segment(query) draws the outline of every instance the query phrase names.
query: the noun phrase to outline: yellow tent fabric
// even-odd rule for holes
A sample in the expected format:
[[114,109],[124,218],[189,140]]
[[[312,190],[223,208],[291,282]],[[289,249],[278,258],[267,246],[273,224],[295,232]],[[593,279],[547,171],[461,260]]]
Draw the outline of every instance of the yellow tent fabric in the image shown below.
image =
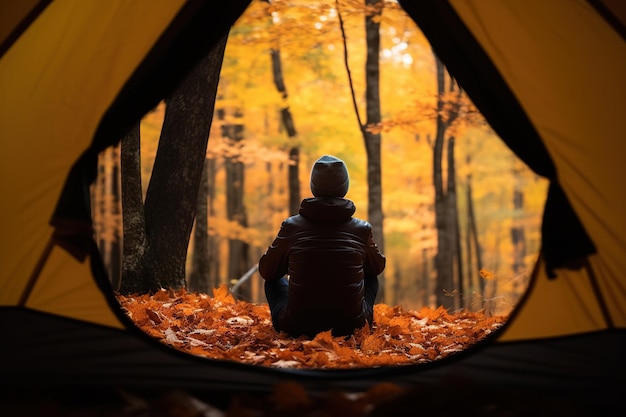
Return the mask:
[[[180,8],[184,1],[165,1],[157,5],[151,1],[114,1],[100,2],[63,0],[52,2],[5,54],[0,61],[0,88],[3,98],[0,123],[1,143],[0,157],[2,194],[9,196],[0,207],[3,235],[0,248],[0,262],[2,269],[0,280],[0,305],[14,305],[19,301],[35,267],[40,260],[53,232],[49,222],[70,168],[91,142],[102,116],[125,83]],[[88,262],[80,266],[67,254],[54,250],[51,262],[47,262],[27,306],[32,308],[120,327],[90,275]],[[53,297],[48,293],[39,293],[53,289],[63,296]]]
[[[626,106],[626,84],[623,80],[626,69],[626,42],[587,2],[563,0],[520,2],[474,1],[457,0],[452,5],[489,55],[515,94],[544,141],[556,166],[558,178],[586,230],[598,248],[598,255],[591,258],[591,265],[598,283],[603,302],[615,326],[626,327],[625,303],[626,284],[624,280],[626,239],[626,197],[619,191],[626,173],[626,165],[620,161],[626,153],[626,144],[622,139],[626,130],[626,119],[622,115]],[[602,317],[596,295],[585,270],[557,272],[561,279],[548,280],[543,267],[535,269],[538,281],[525,305],[501,339],[506,340],[572,334],[606,328],[608,324]]]
[[[591,396],[592,400],[611,401],[611,389],[626,385],[625,377],[614,372],[615,367],[626,366],[623,357],[626,338],[626,203],[621,184],[625,176],[626,88],[626,3],[615,0],[445,0],[399,1],[433,43],[433,48],[490,121],[525,155],[546,151],[552,183],[560,187],[596,251],[582,259],[577,268],[556,268],[552,278],[546,246],[534,270],[530,289],[501,334],[456,360],[431,366],[347,371],[338,373],[300,372],[212,362],[168,349],[141,333],[119,312],[97,273],[99,261],[88,224],[76,223],[83,247],[78,254],[68,252],[61,235],[71,229],[50,226],[62,193],[76,191],[64,185],[83,156],[118,140],[120,132],[166,95],[165,81],[172,87],[239,15],[250,1],[212,2],[186,2],[182,0],[109,0],[105,1],[57,0],[15,2],[0,0],[0,196],[0,331],[13,336],[0,357],[0,375],[13,381],[22,378],[63,382],[88,379],[103,384],[125,383],[203,387],[258,387],[289,378],[362,388],[383,377],[399,381],[433,383],[453,373],[466,373],[486,387],[514,384]],[[159,61],[173,50],[181,60]],[[597,345],[603,346],[603,354],[588,354]],[[77,195],[70,202],[80,206],[82,195]],[[563,246],[573,246],[564,237]]]

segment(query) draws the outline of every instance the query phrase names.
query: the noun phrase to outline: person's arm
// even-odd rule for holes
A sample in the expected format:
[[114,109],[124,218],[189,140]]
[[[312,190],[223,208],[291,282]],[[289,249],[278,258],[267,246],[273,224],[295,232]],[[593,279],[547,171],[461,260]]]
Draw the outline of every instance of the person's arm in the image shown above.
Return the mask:
[[285,220],[282,224],[278,234],[272,243],[261,257],[259,261],[259,273],[266,281],[278,279],[286,275],[288,270],[288,247],[287,243],[288,237],[288,226]]
[[378,247],[373,238],[372,230],[370,225],[368,225],[368,234],[366,248],[366,261],[364,267],[364,272],[366,277],[375,277],[382,273],[385,267],[386,263],[386,259],[384,255],[379,251]]

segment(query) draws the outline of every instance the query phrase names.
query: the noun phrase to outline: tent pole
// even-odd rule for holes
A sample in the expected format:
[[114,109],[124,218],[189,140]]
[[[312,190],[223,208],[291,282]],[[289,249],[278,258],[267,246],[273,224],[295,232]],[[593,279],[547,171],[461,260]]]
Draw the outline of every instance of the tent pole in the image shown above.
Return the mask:
[[616,328],[610,313],[608,309],[597,279],[588,257],[585,257],[584,263],[584,267],[586,270],[589,277],[590,283],[594,292],[597,301],[602,312],[603,317],[608,328],[612,329]]
[[51,252],[54,245],[53,239],[50,238],[43,251],[40,258],[37,263],[30,277],[18,302],[18,306],[23,307],[25,306],[28,299],[43,268]]

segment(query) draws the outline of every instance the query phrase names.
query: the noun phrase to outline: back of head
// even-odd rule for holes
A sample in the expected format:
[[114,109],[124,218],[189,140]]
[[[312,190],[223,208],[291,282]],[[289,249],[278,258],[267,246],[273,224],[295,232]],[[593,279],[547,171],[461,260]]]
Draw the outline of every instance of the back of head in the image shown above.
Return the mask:
[[330,155],[322,155],[314,164],[311,171],[310,186],[312,192],[315,197],[344,197],[348,191],[349,185],[349,176],[347,168],[344,162],[340,159]]

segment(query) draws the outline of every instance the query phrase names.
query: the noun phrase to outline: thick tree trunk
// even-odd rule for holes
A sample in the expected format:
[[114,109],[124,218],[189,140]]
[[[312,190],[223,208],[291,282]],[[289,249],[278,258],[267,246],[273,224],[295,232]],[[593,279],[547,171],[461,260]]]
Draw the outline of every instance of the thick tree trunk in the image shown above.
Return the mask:
[[144,259],[144,271],[150,281],[149,289],[153,291],[163,288],[180,288],[185,286],[185,267],[187,250],[196,210],[198,191],[203,169],[219,77],[227,36],[225,35],[216,45],[206,58],[201,61],[166,102],[166,110],[163,126],[144,208],[146,233],[148,244]]
[[[363,132],[367,156],[368,208],[368,220],[371,224],[374,238],[378,245],[380,251],[384,253],[383,211],[382,206],[382,180],[381,147],[381,134],[368,131],[366,127],[380,123],[381,119],[380,92],[380,70],[379,66],[380,44],[380,9],[373,13],[365,15],[366,40],[367,52],[365,69],[366,75],[366,125]],[[384,274],[381,274],[377,302],[385,302],[385,283]],[[380,0],[366,0],[366,5],[373,6],[378,4]]]

